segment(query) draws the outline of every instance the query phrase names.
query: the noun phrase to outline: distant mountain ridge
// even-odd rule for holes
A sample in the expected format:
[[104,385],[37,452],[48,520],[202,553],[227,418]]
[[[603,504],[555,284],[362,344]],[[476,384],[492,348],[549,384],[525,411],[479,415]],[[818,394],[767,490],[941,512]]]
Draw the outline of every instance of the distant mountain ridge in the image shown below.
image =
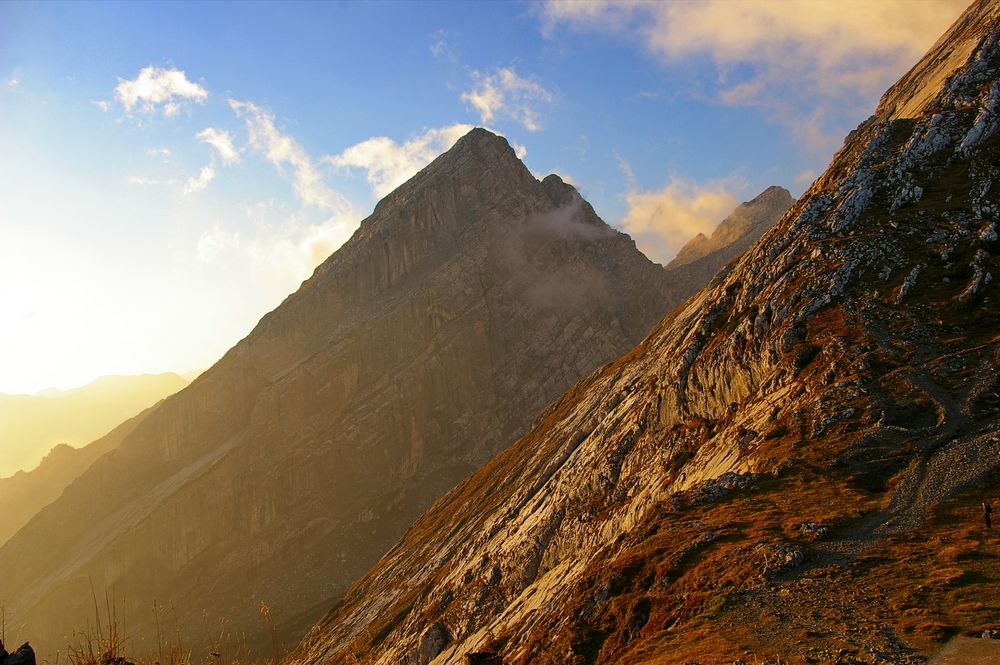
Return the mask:
[[174,373],[112,376],[99,377],[87,385],[69,390],[48,389],[37,395],[10,395],[0,393],[0,445],[4,453],[0,465],[0,479],[21,470],[31,469],[56,445],[82,446],[105,434],[117,425],[187,385],[189,381]]
[[103,455],[115,449],[148,413],[149,409],[121,424],[106,435],[87,445],[77,448],[64,444],[57,445],[42,460],[37,467],[29,471],[21,471],[7,478],[0,479],[0,546],[44,507],[59,497],[66,487],[84,472],[95,461]]
[[790,208],[794,201],[788,190],[778,186],[771,186],[749,201],[741,204],[715,228],[710,238],[700,233],[682,247],[675,258],[665,266],[669,269],[692,263],[715,252],[726,252],[726,257],[720,262],[723,264],[739,255],[755,242]]
[[285,622],[283,635],[296,637],[362,572],[379,558],[423,509],[527,429],[534,415],[581,376],[629,349],[667,311],[698,287],[642,257],[629,237],[608,227],[574,189],[555,175],[537,181],[502,137],[478,128],[380,202],[352,238],[244,339],[190,385],[146,414],[113,452],[102,457],[0,549],[0,595],[25,631],[39,644],[55,644],[90,615],[90,583],[128,593],[123,614],[133,636],[156,634],[148,608],[152,600],[189,609],[178,628],[192,635],[204,635],[203,616],[226,618],[240,627],[259,625],[258,608],[266,601]]

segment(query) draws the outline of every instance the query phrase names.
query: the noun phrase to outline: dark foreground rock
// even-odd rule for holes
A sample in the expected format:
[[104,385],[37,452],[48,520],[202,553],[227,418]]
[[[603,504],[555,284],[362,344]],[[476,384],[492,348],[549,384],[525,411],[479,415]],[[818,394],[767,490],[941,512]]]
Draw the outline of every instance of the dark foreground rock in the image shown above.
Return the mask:
[[34,650],[27,641],[12,653],[7,652],[2,642],[0,642],[0,665],[36,665],[36,658]]

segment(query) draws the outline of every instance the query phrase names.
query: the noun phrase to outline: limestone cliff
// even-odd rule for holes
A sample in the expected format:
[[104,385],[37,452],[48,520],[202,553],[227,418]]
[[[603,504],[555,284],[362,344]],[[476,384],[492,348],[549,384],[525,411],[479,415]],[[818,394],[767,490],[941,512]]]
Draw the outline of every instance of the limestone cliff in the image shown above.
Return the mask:
[[997,300],[1000,151],[1000,4],[978,1],[915,67],[885,94],[874,115],[850,134],[824,174],[763,238],[664,321],[635,350],[579,382],[537,418],[533,430],[432,506],[310,635],[289,663],[589,663],[736,662],[925,662],[922,653],[953,633],[976,635],[996,622],[997,537],[980,529],[979,499],[1000,476]]

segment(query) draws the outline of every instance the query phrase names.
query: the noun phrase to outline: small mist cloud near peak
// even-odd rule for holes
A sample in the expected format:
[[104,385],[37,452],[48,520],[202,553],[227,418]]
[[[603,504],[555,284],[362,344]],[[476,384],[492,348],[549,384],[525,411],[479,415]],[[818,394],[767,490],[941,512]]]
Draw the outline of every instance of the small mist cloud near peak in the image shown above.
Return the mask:
[[611,294],[606,278],[585,260],[579,260],[581,256],[591,254],[584,247],[604,241],[616,235],[615,231],[605,225],[588,220],[583,199],[574,193],[572,200],[552,210],[531,216],[504,231],[506,237],[498,244],[500,261],[499,272],[526,285],[528,300],[533,306],[545,309],[571,308],[588,310],[610,302]]

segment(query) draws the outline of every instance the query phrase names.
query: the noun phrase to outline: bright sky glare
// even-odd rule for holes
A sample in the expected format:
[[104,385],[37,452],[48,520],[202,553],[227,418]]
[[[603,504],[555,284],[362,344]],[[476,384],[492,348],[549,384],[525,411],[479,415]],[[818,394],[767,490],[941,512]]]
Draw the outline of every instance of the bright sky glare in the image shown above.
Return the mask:
[[664,241],[642,248],[663,263],[678,249],[675,238],[709,230],[733,205],[776,183],[798,195],[823,168],[846,133],[871,112],[879,94],[929,47],[965,7],[957,0],[776,0],[655,3],[555,2],[545,3],[108,3],[1,3],[0,12],[0,393],[82,385],[98,375],[188,370],[211,365],[347,238],[380,198],[474,126],[486,126],[507,136],[537,176],[555,172],[577,185],[606,221],[623,229],[661,230]]

